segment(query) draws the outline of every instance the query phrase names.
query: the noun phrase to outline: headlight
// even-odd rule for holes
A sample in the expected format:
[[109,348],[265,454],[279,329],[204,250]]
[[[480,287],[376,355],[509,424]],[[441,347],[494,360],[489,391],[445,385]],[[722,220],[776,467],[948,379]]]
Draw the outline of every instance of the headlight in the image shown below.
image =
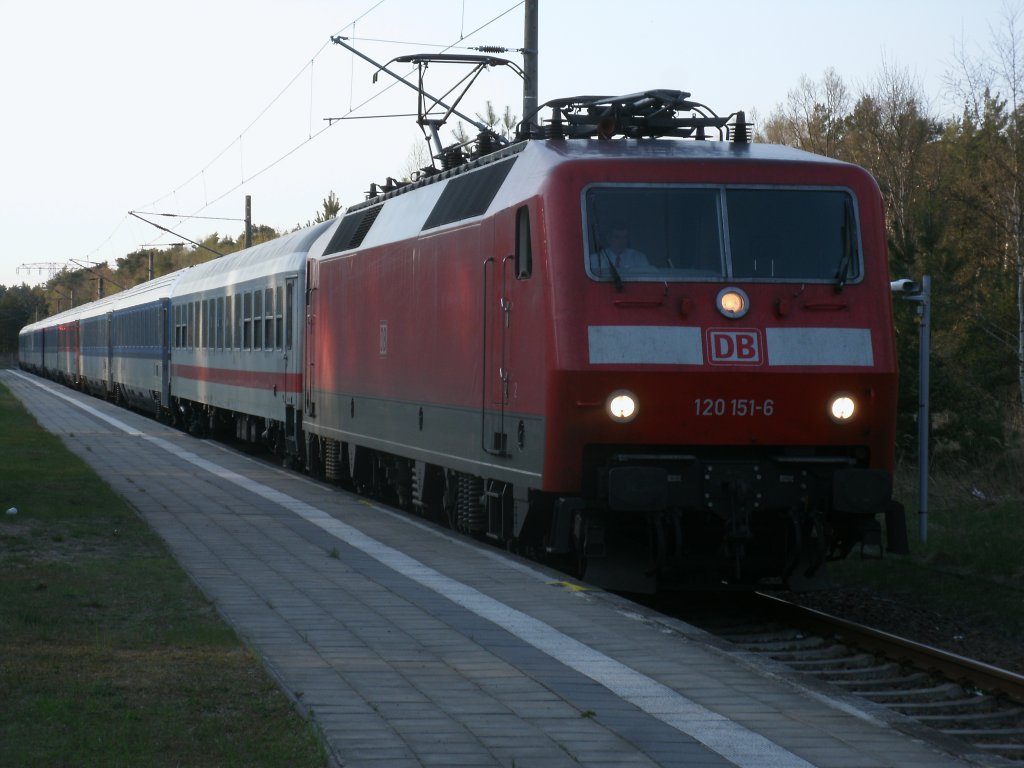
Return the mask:
[[729,287],[721,289],[718,294],[716,300],[716,305],[720,313],[724,316],[730,318],[740,318],[746,315],[749,309],[749,299],[747,295],[742,289],[735,287]]
[[636,417],[638,410],[638,402],[634,394],[626,390],[618,390],[609,395],[606,405],[606,409],[610,417],[615,421],[622,423],[630,422]]
[[829,405],[829,413],[833,421],[840,423],[848,422],[854,416],[856,409],[856,405],[852,396],[848,394],[839,394],[834,396]]

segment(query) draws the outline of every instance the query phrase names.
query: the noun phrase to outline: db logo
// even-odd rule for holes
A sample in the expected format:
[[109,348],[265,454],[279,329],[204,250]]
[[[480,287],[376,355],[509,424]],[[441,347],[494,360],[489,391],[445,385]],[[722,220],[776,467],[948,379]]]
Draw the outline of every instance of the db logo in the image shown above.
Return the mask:
[[708,358],[711,364],[736,364],[757,365],[762,362],[760,332],[756,329],[707,329],[707,336]]

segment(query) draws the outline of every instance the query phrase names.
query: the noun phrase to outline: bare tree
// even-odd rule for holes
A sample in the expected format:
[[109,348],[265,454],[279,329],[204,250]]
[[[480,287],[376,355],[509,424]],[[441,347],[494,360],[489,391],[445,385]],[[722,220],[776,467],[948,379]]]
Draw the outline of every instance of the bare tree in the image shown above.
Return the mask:
[[405,162],[401,171],[400,180],[405,181],[411,181],[418,174],[420,170],[431,165],[431,156],[429,146],[426,139],[416,142],[411,146]]
[[845,149],[846,158],[869,169],[877,179],[883,193],[892,242],[899,256],[910,266],[917,248],[917,238],[913,208],[932,185],[926,175],[926,154],[928,146],[939,134],[939,122],[931,116],[920,86],[905,69],[885,61],[874,82],[861,94],[846,124]]
[[801,75],[797,88],[788,92],[785,106],[779,105],[766,121],[758,138],[773,143],[785,144],[830,157],[838,157],[841,150],[844,120],[850,109],[850,95],[845,83],[834,69],[828,68],[819,83]]

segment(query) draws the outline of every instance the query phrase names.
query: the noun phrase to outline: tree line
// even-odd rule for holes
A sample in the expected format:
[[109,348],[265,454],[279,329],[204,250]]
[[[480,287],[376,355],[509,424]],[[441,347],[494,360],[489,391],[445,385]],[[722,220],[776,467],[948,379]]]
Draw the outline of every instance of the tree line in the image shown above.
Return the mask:
[[[985,59],[972,57],[962,50],[955,51],[955,68],[946,75],[946,85],[962,104],[960,114],[943,118],[933,115],[919,86],[904,70],[884,64],[874,81],[854,94],[835,70],[827,70],[819,80],[802,79],[758,129],[757,140],[789,145],[860,165],[873,174],[884,196],[892,277],[933,276],[931,393],[934,447],[975,463],[996,457],[1020,438],[1024,420],[1024,127],[1024,39],[1019,30],[1019,13],[1010,10]],[[918,337],[914,304],[895,302],[901,369],[901,450],[916,451],[914,419],[917,413]]]

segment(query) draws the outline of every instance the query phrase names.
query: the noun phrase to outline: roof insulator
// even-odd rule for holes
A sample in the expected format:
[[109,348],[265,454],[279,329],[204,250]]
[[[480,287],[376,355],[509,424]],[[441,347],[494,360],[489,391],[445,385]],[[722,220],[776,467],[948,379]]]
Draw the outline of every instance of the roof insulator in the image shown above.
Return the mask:
[[732,139],[733,143],[750,144],[750,124],[745,121],[745,113],[739,110],[736,114],[736,122],[733,131]]

